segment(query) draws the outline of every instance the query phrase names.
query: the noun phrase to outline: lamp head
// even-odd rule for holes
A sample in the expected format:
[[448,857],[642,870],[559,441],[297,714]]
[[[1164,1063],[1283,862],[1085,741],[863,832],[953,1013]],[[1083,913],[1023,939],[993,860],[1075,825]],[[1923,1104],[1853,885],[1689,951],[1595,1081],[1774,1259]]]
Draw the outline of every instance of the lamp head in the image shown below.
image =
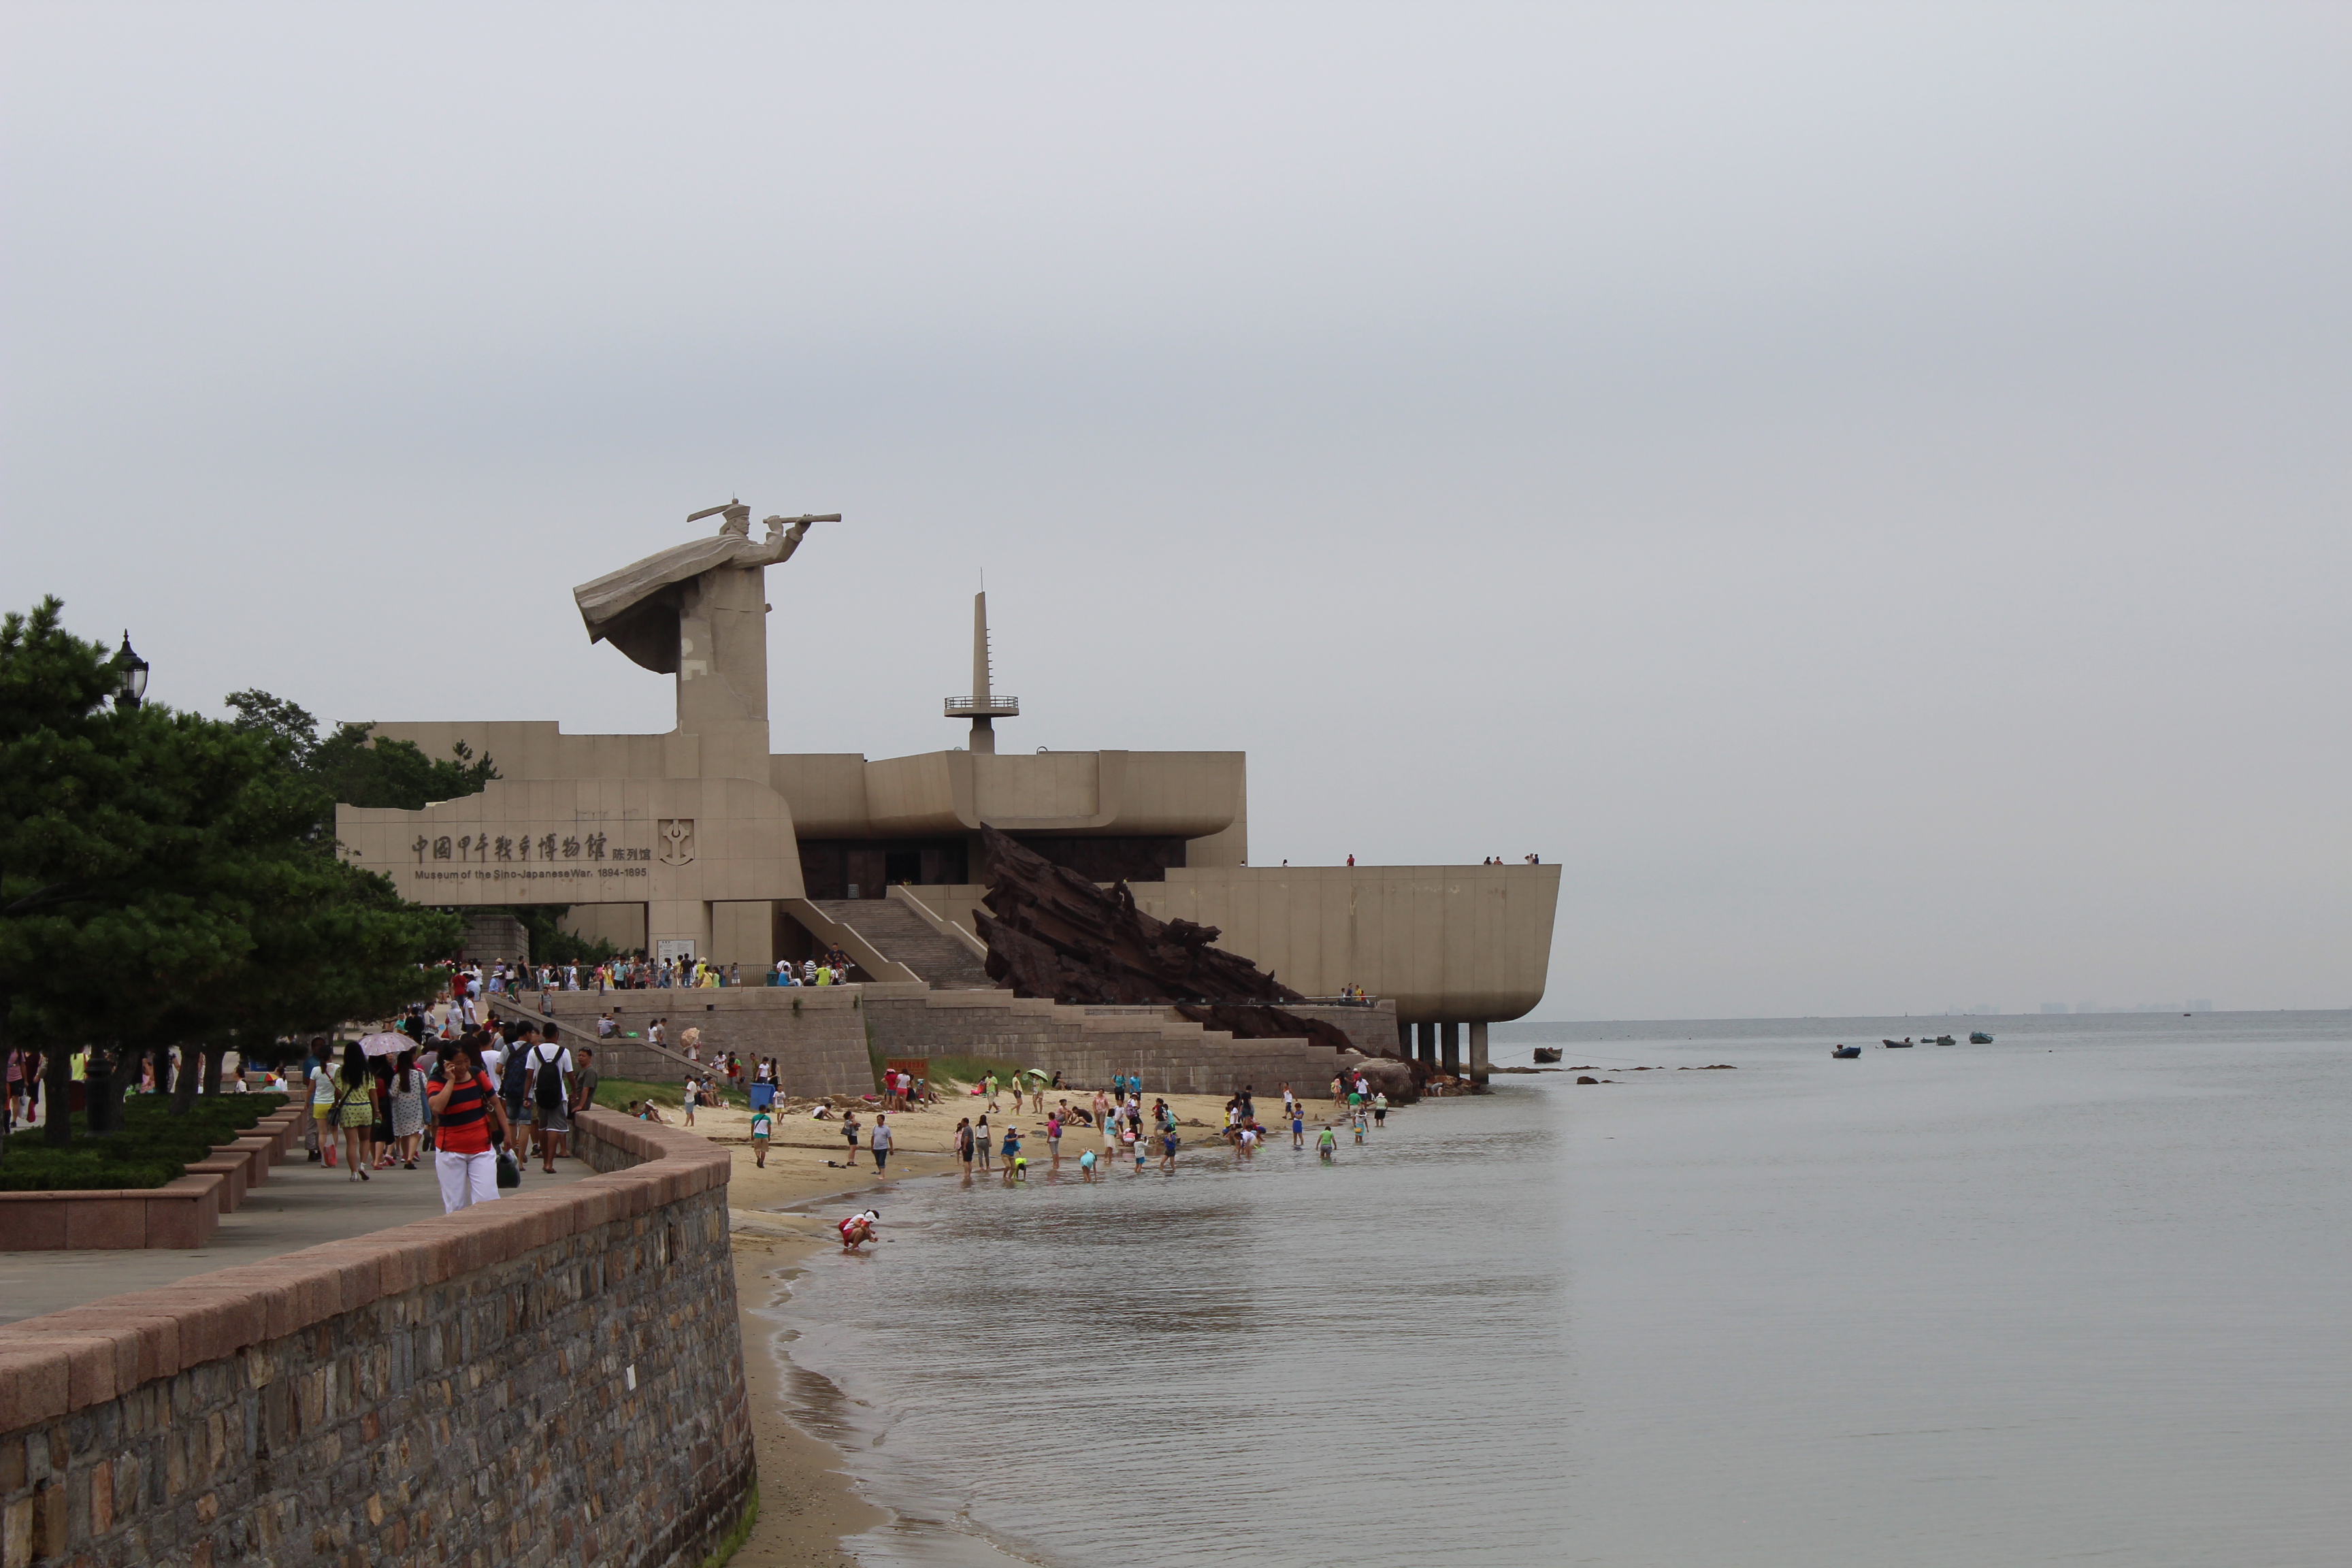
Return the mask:
[[123,710],[135,709],[141,705],[149,678],[150,665],[137,655],[129,642],[127,629],[115,659],[121,675],[116,699],[117,708]]

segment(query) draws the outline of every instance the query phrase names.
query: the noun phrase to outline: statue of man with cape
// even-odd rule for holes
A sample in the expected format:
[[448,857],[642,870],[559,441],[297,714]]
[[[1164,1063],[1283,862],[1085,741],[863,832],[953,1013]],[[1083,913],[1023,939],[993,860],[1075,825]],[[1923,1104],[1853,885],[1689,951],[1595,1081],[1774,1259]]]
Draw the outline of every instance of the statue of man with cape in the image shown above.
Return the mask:
[[[682,648],[680,620],[707,620],[710,609],[746,598],[758,601],[760,575],[766,566],[790,559],[814,521],[839,521],[840,513],[765,518],[766,537],[756,544],[750,539],[750,508],[738,500],[693,513],[688,522],[724,515],[717,534],[667,549],[575,588],[574,595],[592,641],[608,641],[642,668],[659,673],[678,674],[689,652]],[[716,650],[703,650],[716,668]]]

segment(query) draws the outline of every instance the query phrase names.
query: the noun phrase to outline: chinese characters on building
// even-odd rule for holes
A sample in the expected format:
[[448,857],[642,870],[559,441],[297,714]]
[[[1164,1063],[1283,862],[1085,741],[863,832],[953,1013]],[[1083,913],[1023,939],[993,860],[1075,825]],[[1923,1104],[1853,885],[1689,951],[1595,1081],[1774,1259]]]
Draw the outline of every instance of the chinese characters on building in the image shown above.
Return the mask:
[[527,833],[520,837],[480,835],[416,837],[411,847],[420,866],[427,859],[474,863],[572,860],[644,862],[653,859],[650,848],[611,846],[604,832],[591,832],[584,837],[547,832],[535,837]]

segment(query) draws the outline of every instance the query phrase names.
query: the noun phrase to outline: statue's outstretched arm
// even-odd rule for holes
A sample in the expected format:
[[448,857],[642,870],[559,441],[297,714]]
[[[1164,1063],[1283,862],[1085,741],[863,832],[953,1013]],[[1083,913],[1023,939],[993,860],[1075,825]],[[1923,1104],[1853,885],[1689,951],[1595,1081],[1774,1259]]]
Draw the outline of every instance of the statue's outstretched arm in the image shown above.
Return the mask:
[[842,514],[807,514],[793,518],[772,515],[762,521],[767,533],[753,559],[746,560],[745,564],[773,564],[787,560],[795,551],[812,523],[818,521],[840,521]]

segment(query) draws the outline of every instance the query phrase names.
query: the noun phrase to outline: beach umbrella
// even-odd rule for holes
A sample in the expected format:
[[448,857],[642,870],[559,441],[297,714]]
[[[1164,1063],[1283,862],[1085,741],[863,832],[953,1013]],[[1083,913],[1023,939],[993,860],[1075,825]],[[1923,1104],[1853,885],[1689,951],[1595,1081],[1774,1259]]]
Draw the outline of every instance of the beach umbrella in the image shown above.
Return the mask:
[[414,1047],[416,1042],[406,1034],[395,1032],[380,1032],[362,1037],[360,1043],[363,1055],[370,1057],[392,1056]]

